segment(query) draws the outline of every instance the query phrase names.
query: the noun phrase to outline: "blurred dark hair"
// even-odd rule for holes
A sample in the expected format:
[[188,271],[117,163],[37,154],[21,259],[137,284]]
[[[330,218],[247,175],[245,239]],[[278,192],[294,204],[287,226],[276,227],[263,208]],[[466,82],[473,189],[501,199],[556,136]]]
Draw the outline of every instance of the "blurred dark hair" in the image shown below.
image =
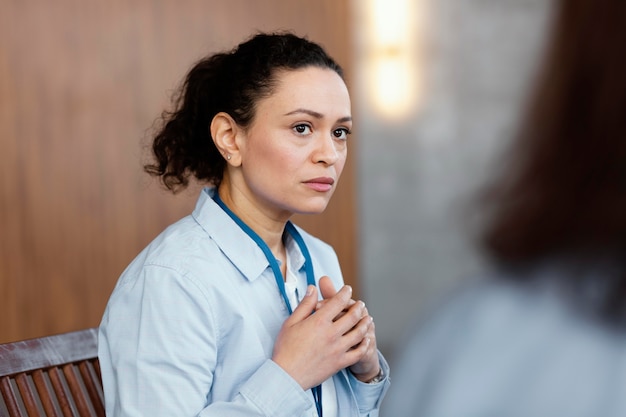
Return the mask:
[[182,85],[173,98],[175,108],[162,114],[162,125],[151,144],[155,162],[144,165],[145,171],[152,175],[161,177],[163,184],[174,193],[186,187],[190,176],[217,186],[222,180],[225,162],[215,146],[210,135],[210,125],[213,118],[219,112],[226,112],[243,128],[248,127],[255,116],[255,106],[258,100],[271,95],[276,85],[278,70],[294,70],[311,66],[331,69],[343,78],[343,70],[324,50],[320,45],[289,33],[260,33],[245,41],[229,52],[218,53],[204,58],[195,64],[187,74]]
[[[484,245],[497,260],[509,263],[524,263],[561,255],[578,255],[617,254],[621,261],[626,247],[626,0],[560,0],[556,5],[555,19],[545,58],[517,138],[501,175],[488,190],[487,201],[492,212],[484,236]],[[613,285],[612,300],[607,303],[623,305],[626,298],[626,272]]]

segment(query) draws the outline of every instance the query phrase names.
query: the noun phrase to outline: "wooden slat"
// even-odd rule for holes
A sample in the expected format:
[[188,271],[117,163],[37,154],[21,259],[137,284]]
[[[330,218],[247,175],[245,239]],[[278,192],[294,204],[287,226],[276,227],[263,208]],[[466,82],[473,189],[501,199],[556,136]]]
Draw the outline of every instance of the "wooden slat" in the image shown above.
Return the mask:
[[98,360],[94,360],[93,364],[94,368],[95,371],[99,381],[102,381],[101,371],[100,369],[100,365]]
[[58,368],[51,368],[49,372],[50,380],[55,392],[55,396],[58,401],[60,408],[62,412],[65,417],[73,417],[75,414],[74,408],[68,391],[66,390],[65,385],[62,380],[62,374]]
[[17,385],[23,402],[27,412],[29,416],[34,416],[39,415],[39,412],[31,384],[30,380],[27,374],[18,374],[15,379]]
[[10,377],[2,377],[0,380],[0,390],[6,406],[10,416],[13,417],[19,417],[26,416],[21,411],[17,400],[19,393],[15,392],[10,382]]
[[93,414],[88,402],[88,397],[86,397],[86,393],[83,389],[80,379],[80,374],[76,372],[75,366],[72,364],[68,364],[61,367],[62,370],[69,388],[77,410],[80,416],[88,416]]
[[105,417],[102,390],[98,389],[101,385],[98,379],[99,377],[94,370],[90,361],[85,361],[78,364],[82,379],[92,404],[95,412],[98,417]]
[[50,385],[46,382],[43,370],[35,370],[32,374],[33,380],[37,389],[38,394],[45,412],[48,417],[60,417],[59,410],[55,406],[54,402],[52,399],[54,396],[54,391],[52,390]]

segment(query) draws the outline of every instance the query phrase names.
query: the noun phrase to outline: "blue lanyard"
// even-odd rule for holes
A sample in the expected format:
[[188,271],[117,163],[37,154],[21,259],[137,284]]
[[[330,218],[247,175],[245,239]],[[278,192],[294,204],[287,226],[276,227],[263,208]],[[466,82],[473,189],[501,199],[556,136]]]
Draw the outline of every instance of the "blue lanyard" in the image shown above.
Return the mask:
[[[268,246],[259,235],[255,232],[246,224],[231,210],[226,205],[215,191],[214,200],[239,226],[245,232],[250,236],[264,253],[272,269],[278,287],[290,315],[293,311],[286,293],[284,278],[280,269],[278,262]],[[286,224],[286,230],[296,242],[300,249],[305,259],[305,269],[307,280],[307,285],[316,285],[311,257],[307,247],[302,237],[294,225],[289,220]],[[322,412],[322,390],[321,385],[311,388],[319,417],[323,417]]]

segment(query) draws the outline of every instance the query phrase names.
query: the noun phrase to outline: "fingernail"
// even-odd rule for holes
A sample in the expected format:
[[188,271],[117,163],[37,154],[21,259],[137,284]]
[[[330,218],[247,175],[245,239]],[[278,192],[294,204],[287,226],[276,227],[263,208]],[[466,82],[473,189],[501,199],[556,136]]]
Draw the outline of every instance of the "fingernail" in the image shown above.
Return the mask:
[[311,296],[313,294],[314,288],[312,285],[309,285],[306,292],[306,296]]

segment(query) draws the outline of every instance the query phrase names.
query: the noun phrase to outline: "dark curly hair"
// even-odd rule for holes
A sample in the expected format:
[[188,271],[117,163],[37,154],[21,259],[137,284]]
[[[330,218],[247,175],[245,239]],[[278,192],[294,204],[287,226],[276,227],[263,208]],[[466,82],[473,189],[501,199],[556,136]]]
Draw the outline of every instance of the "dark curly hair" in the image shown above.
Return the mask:
[[219,112],[226,112],[243,128],[249,127],[255,115],[255,106],[258,100],[270,96],[276,85],[276,75],[278,70],[294,70],[311,66],[331,69],[343,78],[343,70],[324,50],[320,45],[290,33],[259,33],[239,45],[231,51],[219,53],[203,58],[192,67],[181,86],[173,97],[174,110],[162,113],[162,124],[152,143],[154,162],[145,165],[144,170],[149,174],[160,177],[164,185],[174,193],[186,187],[190,177],[218,186],[222,180],[225,162],[215,146],[210,134],[210,125],[213,118]]

